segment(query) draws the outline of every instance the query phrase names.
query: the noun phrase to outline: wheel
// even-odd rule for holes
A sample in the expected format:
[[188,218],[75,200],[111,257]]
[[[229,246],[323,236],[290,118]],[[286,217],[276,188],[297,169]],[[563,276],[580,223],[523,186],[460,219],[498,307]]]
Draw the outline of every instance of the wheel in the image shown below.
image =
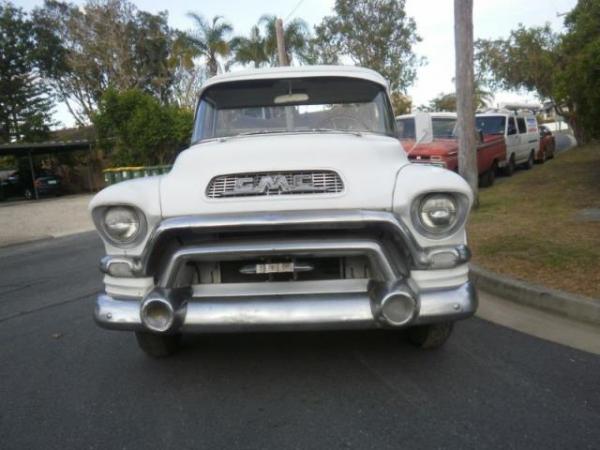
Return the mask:
[[490,187],[494,184],[497,168],[497,163],[498,162],[494,161],[489,169],[480,177],[480,181],[479,183],[481,187]]
[[169,356],[175,353],[179,349],[181,337],[181,334],[167,335],[145,332],[135,332],[138,345],[148,356],[155,358],[161,358]]
[[33,199],[34,196],[32,190],[30,189],[25,189],[24,194],[26,200],[30,200]]
[[453,330],[454,322],[444,322],[435,324],[417,326],[408,329],[408,340],[414,345],[422,349],[433,349],[441,347],[449,338]]
[[525,164],[524,162],[523,168],[526,170],[530,170],[534,165],[534,153],[532,150],[529,155],[529,157]]
[[540,159],[536,161],[539,162],[540,164],[544,164],[546,162],[547,156],[547,149],[545,149],[540,153],[542,154]]
[[503,170],[504,175],[509,176],[509,177],[513,175],[516,169],[515,158],[514,154],[511,154],[509,161]]

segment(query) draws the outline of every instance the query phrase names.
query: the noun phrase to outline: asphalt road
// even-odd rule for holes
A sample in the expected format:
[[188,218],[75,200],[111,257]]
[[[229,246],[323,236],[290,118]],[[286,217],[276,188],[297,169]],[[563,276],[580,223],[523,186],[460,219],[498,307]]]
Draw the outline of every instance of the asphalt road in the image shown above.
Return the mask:
[[102,252],[99,240],[91,233],[0,250],[0,449],[68,448],[450,448],[597,448],[600,441],[600,358],[512,331],[476,318],[460,323],[447,347],[439,351],[423,352],[410,347],[398,335],[380,332],[306,333],[198,336],[186,339],[183,352],[168,360],[150,360],[137,349],[133,334],[97,329],[91,318],[93,297],[101,288],[101,278],[96,267]]

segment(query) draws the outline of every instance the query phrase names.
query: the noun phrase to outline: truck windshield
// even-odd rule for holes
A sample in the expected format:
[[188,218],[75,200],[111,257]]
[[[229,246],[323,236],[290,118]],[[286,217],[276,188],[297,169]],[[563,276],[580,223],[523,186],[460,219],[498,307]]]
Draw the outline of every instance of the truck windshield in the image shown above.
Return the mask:
[[377,84],[369,81],[343,77],[315,77],[309,78],[262,80],[222,83],[208,88],[201,97],[196,114],[192,143],[207,139],[244,135],[295,132],[364,132],[395,136],[395,129],[391,108],[384,88]]
[[505,132],[506,118],[505,116],[476,116],[476,129],[480,131],[484,134],[499,134],[504,135]]
[[[442,139],[455,138],[456,118],[450,117],[433,117],[432,120],[433,138],[438,139]],[[415,124],[414,118],[410,117],[406,118],[397,119],[398,137],[401,139],[416,139]]]
[[448,117],[449,118],[433,117],[432,119],[433,137],[438,139],[451,138],[456,138],[455,132],[456,122],[456,118]]

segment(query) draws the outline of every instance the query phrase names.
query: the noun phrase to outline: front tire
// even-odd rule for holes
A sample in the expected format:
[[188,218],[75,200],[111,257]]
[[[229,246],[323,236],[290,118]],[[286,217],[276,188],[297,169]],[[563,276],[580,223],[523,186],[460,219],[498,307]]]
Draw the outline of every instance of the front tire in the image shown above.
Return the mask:
[[139,348],[150,357],[157,358],[162,358],[167,357],[177,352],[180,346],[181,334],[167,335],[145,332],[135,332],[135,334]]
[[529,170],[533,168],[534,164],[534,151],[531,151],[529,155],[529,157],[525,164],[524,162],[523,168],[526,170]]
[[408,329],[408,338],[411,343],[417,347],[423,349],[433,349],[438,348],[444,345],[450,336],[453,330],[454,322],[444,322],[440,323],[417,326]]
[[548,155],[548,159],[553,159],[555,155],[555,149],[556,151],[555,144],[551,144],[550,146],[551,150],[550,154]]
[[503,171],[504,175],[511,177],[514,173],[516,169],[515,157],[512,153],[507,164],[504,168]]
[[546,161],[548,157],[547,152],[547,148],[540,152],[542,153],[541,158],[536,161],[540,163],[540,164],[544,164]]
[[497,163],[498,162],[494,161],[491,166],[480,178],[480,183],[479,183],[481,187],[491,187],[494,183],[497,170]]

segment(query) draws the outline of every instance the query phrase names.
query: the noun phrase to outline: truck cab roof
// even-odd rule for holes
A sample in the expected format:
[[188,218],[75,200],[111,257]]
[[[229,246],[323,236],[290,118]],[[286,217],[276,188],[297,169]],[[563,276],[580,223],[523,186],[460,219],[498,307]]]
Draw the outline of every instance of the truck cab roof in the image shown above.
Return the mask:
[[215,76],[207,80],[202,87],[202,91],[217,84],[233,82],[276,79],[284,79],[314,77],[345,77],[365,80],[376,83],[388,90],[389,86],[387,81],[378,73],[370,69],[354,66],[330,65],[317,65],[313,66],[294,66],[244,70],[240,71],[226,73]]

